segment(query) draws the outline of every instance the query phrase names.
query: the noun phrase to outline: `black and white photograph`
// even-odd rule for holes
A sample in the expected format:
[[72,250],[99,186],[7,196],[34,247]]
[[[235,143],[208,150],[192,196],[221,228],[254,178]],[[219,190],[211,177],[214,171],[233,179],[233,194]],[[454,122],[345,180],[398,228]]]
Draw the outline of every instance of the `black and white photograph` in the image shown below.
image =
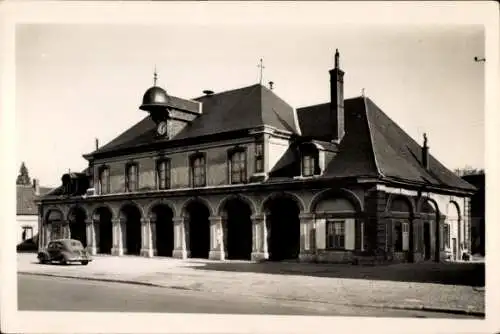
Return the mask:
[[230,333],[356,331],[455,333],[498,332],[496,278],[499,232],[495,224],[497,203],[486,199],[486,180],[490,199],[496,181],[498,121],[498,17],[493,16],[497,3],[417,2],[165,2],[23,2],[1,6],[3,45],[12,49],[3,53],[1,91],[2,195],[6,204],[2,217],[2,333],[108,333],[226,332]]

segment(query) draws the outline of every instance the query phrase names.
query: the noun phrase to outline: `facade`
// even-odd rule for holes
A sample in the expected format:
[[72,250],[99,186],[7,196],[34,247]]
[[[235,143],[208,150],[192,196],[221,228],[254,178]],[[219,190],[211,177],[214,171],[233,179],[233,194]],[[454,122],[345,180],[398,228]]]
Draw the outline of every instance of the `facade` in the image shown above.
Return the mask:
[[16,187],[17,205],[16,215],[17,231],[17,243],[18,245],[37,236],[39,228],[38,227],[39,223],[38,218],[39,216],[37,206],[35,202],[37,197],[45,195],[51,190],[50,188],[40,187],[37,179],[33,179],[33,184],[31,185],[18,184]]
[[472,254],[478,254],[485,255],[485,174],[484,173],[466,175],[462,176],[463,179],[477,188],[477,192],[471,197],[471,244],[472,242],[471,249]]
[[42,232],[42,247],[52,238],[71,237],[79,239],[94,253],[107,253],[119,256],[126,254],[188,258],[268,260],[290,260],[358,263],[362,261],[415,262],[440,260],[450,254],[459,259],[461,243],[465,252],[470,248],[470,235],[466,232],[470,222],[469,201],[475,188],[447,169],[430,154],[426,138],[423,146],[419,145],[366,96],[344,99],[344,77],[337,50],[334,69],[330,71],[331,100],[327,103],[294,109],[269,89],[259,84],[219,93],[205,91],[203,96],[192,99],[174,97],[155,85],[146,91],[140,108],[146,117],[107,144],[84,156],[88,161],[88,168],[83,172],[62,175],[62,186],[40,201],[39,219]]

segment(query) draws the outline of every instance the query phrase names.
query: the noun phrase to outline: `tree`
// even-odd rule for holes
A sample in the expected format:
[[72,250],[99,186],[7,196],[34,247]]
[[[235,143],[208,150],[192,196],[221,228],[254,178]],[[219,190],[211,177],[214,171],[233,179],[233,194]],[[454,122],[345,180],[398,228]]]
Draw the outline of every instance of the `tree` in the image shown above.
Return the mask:
[[454,170],[455,174],[461,177],[464,176],[471,175],[475,175],[484,174],[484,169],[482,169],[474,168],[470,166],[466,166],[463,168],[458,168]]
[[19,185],[26,185],[30,186],[32,185],[28,170],[24,162],[22,162],[20,169],[19,174],[17,177],[16,184]]

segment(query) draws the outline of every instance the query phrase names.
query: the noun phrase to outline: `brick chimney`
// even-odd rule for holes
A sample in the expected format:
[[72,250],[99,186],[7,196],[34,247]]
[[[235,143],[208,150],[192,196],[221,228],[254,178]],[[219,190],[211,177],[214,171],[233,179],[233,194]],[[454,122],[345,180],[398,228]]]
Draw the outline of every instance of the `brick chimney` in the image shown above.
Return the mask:
[[340,69],[339,62],[339,53],[337,48],[335,55],[335,68],[329,71],[330,75],[330,89],[331,93],[330,112],[330,117],[333,136],[332,140],[339,142],[343,137],[345,132],[344,117],[345,119],[344,110],[344,86],[343,82],[344,72]]
[[429,169],[429,148],[427,144],[427,136],[425,132],[423,135],[424,140],[422,148],[422,165],[423,165],[425,169]]
[[40,194],[39,183],[38,179],[34,178],[33,179],[33,186],[34,194],[37,196],[41,195]]

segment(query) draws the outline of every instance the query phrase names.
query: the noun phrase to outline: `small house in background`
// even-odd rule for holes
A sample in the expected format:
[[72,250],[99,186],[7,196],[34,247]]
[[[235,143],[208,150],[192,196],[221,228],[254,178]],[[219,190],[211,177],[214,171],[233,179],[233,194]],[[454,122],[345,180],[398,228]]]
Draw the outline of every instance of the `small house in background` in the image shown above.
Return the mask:
[[53,188],[40,187],[38,179],[31,180],[28,174],[28,171],[24,163],[22,163],[19,174],[16,181],[16,191],[17,207],[16,211],[17,231],[17,241],[18,249],[21,248],[25,249],[29,248],[29,245],[37,245],[38,225],[38,208],[35,199],[41,196],[48,194]]
[[471,254],[478,254],[485,255],[485,174],[483,169],[474,173],[467,173],[461,177],[469,183],[475,186],[478,190],[471,198]]

